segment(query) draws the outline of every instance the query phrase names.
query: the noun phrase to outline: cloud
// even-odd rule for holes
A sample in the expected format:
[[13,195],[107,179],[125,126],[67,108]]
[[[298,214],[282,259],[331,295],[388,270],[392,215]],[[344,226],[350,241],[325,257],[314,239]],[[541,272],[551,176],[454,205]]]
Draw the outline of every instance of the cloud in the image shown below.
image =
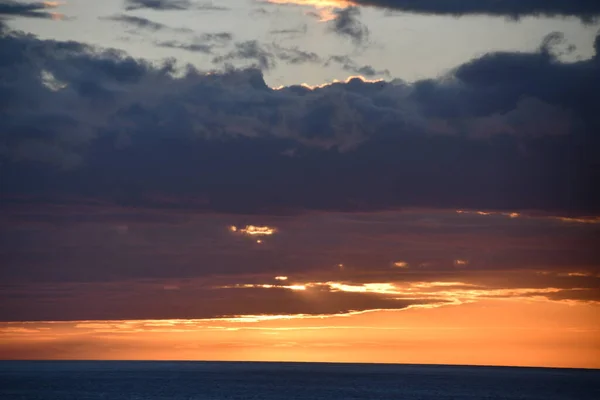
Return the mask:
[[159,10],[184,10],[192,8],[192,4],[190,0],[126,0],[126,10],[133,10],[146,8],[150,9]]
[[222,64],[234,61],[248,61],[252,62],[251,66],[263,70],[269,70],[275,67],[278,60],[291,64],[315,63],[320,62],[320,58],[315,52],[308,52],[295,47],[285,47],[275,43],[271,44],[261,44],[255,40],[241,42],[235,44],[235,49],[223,55],[216,56],[213,60],[213,64]]
[[336,55],[329,58],[324,65],[328,66],[334,63],[341,65],[342,69],[351,73],[366,77],[383,76],[390,76],[389,70],[386,69],[382,70],[377,70],[370,65],[357,65],[356,62],[347,56],[342,56]]
[[251,40],[235,44],[235,49],[224,55],[218,56],[213,59],[213,63],[220,64],[235,60],[254,61],[253,66],[265,70],[272,69],[275,65],[274,56],[260,45],[258,41],[254,40]]
[[131,27],[153,31],[170,30],[180,32],[191,32],[191,29],[183,28],[172,28],[168,26],[161,23],[155,22],[145,18],[141,17],[127,15],[122,14],[106,17],[102,17],[102,19],[110,20],[120,22]]
[[296,47],[289,47],[287,48],[273,43],[274,54],[278,59],[291,64],[317,63],[321,60],[319,56],[315,53],[302,50]]
[[195,4],[189,0],[126,0],[126,10],[148,9],[159,10],[187,10],[191,9],[211,11],[225,11],[230,8],[215,5],[211,2]]
[[518,18],[526,16],[554,16],[577,17],[587,22],[595,21],[600,15],[600,4],[594,0],[549,0],[545,1],[535,0],[423,0],[416,1],[412,0],[335,0],[327,3],[323,2],[302,0],[266,0],[276,4],[287,4],[310,5],[321,8],[325,7],[342,9],[349,5],[360,6],[369,6],[383,8],[391,11],[458,16],[469,15],[483,15],[500,16],[512,18]]
[[34,2],[24,3],[12,0],[2,0],[0,3],[0,19],[2,16],[13,17],[24,17],[48,19],[59,19],[63,16],[57,13],[48,11],[48,9],[54,8],[58,6],[58,3],[50,2]]
[[208,11],[226,11],[230,10],[230,8],[222,6],[217,6],[212,3],[212,2],[206,2],[208,3],[199,4],[195,6],[196,9]]
[[[301,85],[273,89],[266,84],[260,70],[230,68],[209,73],[167,62],[160,65],[132,58],[116,50],[99,49],[74,42],[42,40],[30,35],[9,33],[0,38],[0,73],[14,78],[0,85],[0,152],[4,173],[1,186],[5,199],[11,196],[45,199],[90,198],[122,204],[190,208],[245,213],[284,213],[302,210],[377,210],[404,207],[428,207],[509,210],[543,210],[557,215],[599,213],[600,198],[593,184],[600,176],[597,166],[600,92],[598,54],[588,60],[564,64],[552,54],[552,42],[531,53],[500,52],[487,54],[456,67],[445,77],[408,83],[399,80],[374,82],[359,78],[313,87]],[[233,52],[215,58],[216,62],[248,61],[267,70],[277,62],[315,62],[319,58],[311,53],[251,41],[236,44]]]
[[[597,226],[539,217],[468,214],[437,210],[364,213],[311,213],[295,216],[241,215],[143,207],[117,206],[100,202],[81,205],[76,201],[42,205],[30,199],[9,205],[4,204],[0,212],[0,251],[7,267],[0,269],[0,320],[34,320],[174,318],[209,318],[245,314],[300,314],[321,315],[373,309],[403,309],[410,306],[430,307],[476,302],[492,298],[549,301],[599,301],[600,264],[595,245],[598,238]],[[454,265],[454,260],[468,260],[467,266]],[[250,238],[262,238],[265,244],[258,245]]]
[[285,35],[296,36],[304,34],[306,34],[308,30],[308,24],[304,24],[300,26],[295,28],[279,29],[270,30],[269,33],[275,35]]
[[212,53],[214,45],[203,43],[185,43],[177,41],[172,40],[170,41],[158,41],[154,43],[159,47],[180,49],[192,52],[196,52],[208,54]]
[[343,9],[334,11],[335,16],[330,22],[330,27],[331,31],[343,37],[346,37],[350,39],[357,45],[363,45],[368,40],[369,34],[369,28],[359,20],[360,14],[360,9],[356,7],[348,7]]
[[504,0],[500,1],[492,0],[422,0],[418,1],[404,0],[354,0],[355,4],[380,7],[407,12],[449,15],[458,16],[475,14],[483,15],[504,16],[512,18],[517,18],[527,16],[565,16],[578,17],[586,21],[591,21],[600,15],[600,5],[594,0],[573,1],[569,0],[549,0],[545,1],[531,0]]
[[211,54],[216,47],[222,47],[228,44],[233,38],[233,34],[226,32],[220,32],[216,33],[206,33],[201,35],[197,35],[192,41],[187,43],[173,40],[167,41],[158,41],[154,43],[160,47],[180,49],[192,52],[198,52],[207,54]]

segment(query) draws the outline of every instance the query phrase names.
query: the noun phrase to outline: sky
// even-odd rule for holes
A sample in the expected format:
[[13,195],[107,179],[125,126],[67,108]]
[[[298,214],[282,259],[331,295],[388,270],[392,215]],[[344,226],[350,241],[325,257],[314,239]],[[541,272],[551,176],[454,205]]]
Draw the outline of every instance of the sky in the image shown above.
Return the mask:
[[47,2],[0,0],[0,359],[150,359],[361,362],[489,365],[600,368],[600,137],[600,2],[589,0],[352,0],[126,0]]

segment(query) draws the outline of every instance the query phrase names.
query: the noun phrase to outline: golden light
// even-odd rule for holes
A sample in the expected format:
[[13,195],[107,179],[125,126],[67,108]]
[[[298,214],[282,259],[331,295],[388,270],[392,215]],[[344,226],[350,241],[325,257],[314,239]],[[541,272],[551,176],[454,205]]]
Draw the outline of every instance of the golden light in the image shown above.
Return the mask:
[[229,230],[232,232],[237,232],[238,228],[235,226],[233,225],[229,227]]
[[288,277],[286,276],[277,276],[273,279],[280,281],[284,281],[288,280]]
[[319,21],[324,22],[332,20],[336,17],[334,10],[348,8],[357,4],[348,0],[262,0],[272,4],[283,5],[294,5],[298,6],[311,7],[315,9],[319,17]]
[[260,226],[248,225],[244,228],[239,230],[240,233],[245,234],[251,236],[268,236],[272,235],[276,232],[275,228],[274,228],[267,226]]
[[406,268],[408,267],[408,263],[403,261],[396,261],[398,262],[394,262],[394,266],[397,267],[402,268]]

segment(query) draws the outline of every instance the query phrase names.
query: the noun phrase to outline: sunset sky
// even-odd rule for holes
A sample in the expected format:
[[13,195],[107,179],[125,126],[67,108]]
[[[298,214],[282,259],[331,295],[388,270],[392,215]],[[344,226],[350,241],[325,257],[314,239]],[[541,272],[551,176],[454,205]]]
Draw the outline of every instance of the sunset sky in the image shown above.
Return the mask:
[[600,2],[593,0],[268,0],[123,0],[48,2],[0,0],[0,359],[105,359],[369,362],[541,366],[600,368]]

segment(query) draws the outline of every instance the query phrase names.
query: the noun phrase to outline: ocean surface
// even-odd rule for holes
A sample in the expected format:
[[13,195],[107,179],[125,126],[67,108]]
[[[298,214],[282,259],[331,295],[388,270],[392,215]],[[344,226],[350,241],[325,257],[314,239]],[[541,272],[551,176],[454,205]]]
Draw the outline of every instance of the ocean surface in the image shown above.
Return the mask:
[[233,399],[261,400],[266,399],[334,399],[338,400],[367,399],[429,400],[434,399],[491,399],[550,400],[557,399],[600,400],[600,370],[449,366],[345,364],[293,363],[179,362],[117,362],[77,361],[0,361],[0,400],[22,399],[33,400],[78,399],[134,400],[168,399],[178,400]]

